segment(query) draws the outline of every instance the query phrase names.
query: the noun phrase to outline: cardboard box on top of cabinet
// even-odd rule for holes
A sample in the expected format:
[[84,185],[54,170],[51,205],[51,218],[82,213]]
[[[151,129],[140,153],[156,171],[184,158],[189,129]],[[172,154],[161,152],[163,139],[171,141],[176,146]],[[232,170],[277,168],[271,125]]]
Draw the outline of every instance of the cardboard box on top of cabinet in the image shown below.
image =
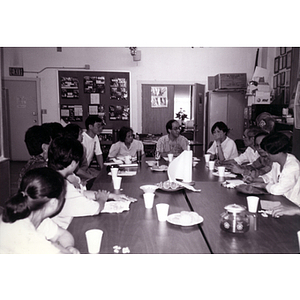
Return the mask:
[[221,90],[222,89],[246,89],[247,87],[247,74],[245,73],[222,73],[224,74],[219,74],[215,76],[215,89]]

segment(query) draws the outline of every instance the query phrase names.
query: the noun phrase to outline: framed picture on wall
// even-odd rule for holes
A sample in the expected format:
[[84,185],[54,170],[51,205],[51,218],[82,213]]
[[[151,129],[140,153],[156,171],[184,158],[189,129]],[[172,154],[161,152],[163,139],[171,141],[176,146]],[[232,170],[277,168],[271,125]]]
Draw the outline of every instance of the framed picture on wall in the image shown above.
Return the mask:
[[280,56],[279,58],[279,56],[275,58],[274,61],[274,73],[278,73],[279,69]]
[[292,55],[292,51],[288,51],[286,55],[286,68],[291,68]]
[[287,57],[288,56],[284,55],[280,58],[282,58],[282,69],[286,68],[287,62]]
[[274,75],[273,78],[273,87],[274,89],[277,88],[277,75]]
[[286,53],[286,47],[280,47],[280,55],[282,55]]
[[285,84],[285,72],[281,72],[280,75],[280,86],[284,86]]

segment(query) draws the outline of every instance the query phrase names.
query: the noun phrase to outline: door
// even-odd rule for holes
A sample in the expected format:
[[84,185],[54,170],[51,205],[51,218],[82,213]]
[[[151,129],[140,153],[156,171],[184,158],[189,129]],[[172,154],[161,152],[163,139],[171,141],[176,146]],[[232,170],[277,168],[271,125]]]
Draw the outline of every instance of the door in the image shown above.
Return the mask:
[[9,145],[10,159],[14,161],[27,161],[30,157],[24,141],[25,133],[30,126],[40,124],[40,117],[38,107],[39,83],[38,79],[20,79],[16,80],[12,79],[5,79],[3,82],[3,87],[5,90],[4,94],[5,96],[4,100],[8,109],[8,119]]
[[197,156],[202,156],[203,154],[203,146],[204,118],[204,111],[205,89],[205,85],[200,84],[196,83],[193,87],[193,104],[194,110],[193,108],[194,114],[194,142],[196,145],[194,150],[194,154]]
[[[149,133],[154,134],[166,134],[166,128],[165,130],[166,123],[170,120],[174,118],[174,85],[158,84],[142,84],[142,133],[149,134]],[[167,88],[167,101],[166,105],[163,103],[156,105],[152,105],[151,98],[151,87],[156,87]]]

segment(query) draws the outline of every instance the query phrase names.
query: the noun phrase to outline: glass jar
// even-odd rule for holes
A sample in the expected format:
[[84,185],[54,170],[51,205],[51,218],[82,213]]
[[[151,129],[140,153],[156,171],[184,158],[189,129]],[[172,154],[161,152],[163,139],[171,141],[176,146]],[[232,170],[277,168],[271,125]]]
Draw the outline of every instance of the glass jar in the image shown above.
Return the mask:
[[221,214],[221,218],[220,225],[221,229],[227,232],[236,233],[244,233],[248,231],[249,229],[249,217],[245,206],[235,204],[231,204],[224,207],[225,211],[225,212]]

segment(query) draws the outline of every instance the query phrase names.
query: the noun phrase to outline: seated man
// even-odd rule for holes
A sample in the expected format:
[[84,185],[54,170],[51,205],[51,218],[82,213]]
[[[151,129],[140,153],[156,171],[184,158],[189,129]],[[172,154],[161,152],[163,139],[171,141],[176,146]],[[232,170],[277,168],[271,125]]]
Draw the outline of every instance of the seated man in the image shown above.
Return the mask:
[[85,148],[86,153],[87,165],[90,166],[91,162],[93,158],[95,154],[100,169],[104,168],[103,167],[103,157],[99,139],[98,135],[100,134],[103,128],[103,121],[100,117],[96,116],[88,116],[86,120],[85,119],[85,124],[87,131],[82,134],[83,138],[82,143]]
[[176,120],[172,119],[172,120],[168,121],[166,125],[166,130],[168,134],[161,137],[158,141],[156,147],[156,151],[160,153],[161,156],[167,156],[167,154],[171,153],[175,156],[176,156],[180,155],[183,151],[188,149],[189,142],[188,139],[181,135],[180,136],[180,131],[181,129],[179,124]]
[[260,128],[255,126],[253,126],[246,129],[245,130],[243,136],[244,143],[245,147],[247,147],[245,151],[237,157],[233,159],[223,161],[224,166],[225,165],[236,164],[240,165],[250,163],[251,164],[256,160],[259,158],[259,154],[255,147],[254,139],[257,134],[264,131]]
[[18,186],[19,188],[23,175],[28,171],[35,168],[46,167],[47,165],[48,153],[48,149],[51,139],[51,138],[47,130],[45,130],[42,126],[34,125],[27,130],[25,134],[25,143],[28,151],[31,157],[24,167],[21,169],[18,182]]

